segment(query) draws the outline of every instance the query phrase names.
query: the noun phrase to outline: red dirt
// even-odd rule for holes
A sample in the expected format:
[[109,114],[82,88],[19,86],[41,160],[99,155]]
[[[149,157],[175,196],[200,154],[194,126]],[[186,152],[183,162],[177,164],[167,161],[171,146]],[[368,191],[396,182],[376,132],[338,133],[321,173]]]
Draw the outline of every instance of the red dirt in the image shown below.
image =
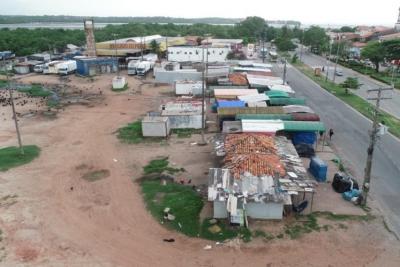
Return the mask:
[[[166,97],[159,92],[168,92],[172,88],[147,85],[141,87],[142,94],[132,94],[138,87],[138,80],[129,77],[129,90],[120,94],[109,91],[111,76],[103,75],[91,83],[81,78],[71,77],[72,85],[94,91],[100,88],[105,96],[104,102],[90,107],[76,105],[65,108],[55,120],[45,120],[39,117],[20,119],[23,143],[40,145],[42,151],[40,157],[29,164],[0,174],[0,197],[16,194],[16,204],[0,206],[0,228],[3,232],[3,239],[0,243],[0,248],[5,247],[6,257],[0,261],[0,266],[243,266],[397,266],[400,259],[399,244],[383,227],[379,219],[370,223],[349,222],[348,229],[311,233],[297,240],[276,239],[268,243],[257,240],[248,244],[215,247],[214,242],[186,237],[166,229],[155,220],[145,208],[138,184],[131,181],[140,176],[143,165],[156,156],[169,155],[171,162],[188,170],[187,175],[198,181],[205,182],[204,171],[213,164],[210,146],[201,147],[191,146],[190,142],[200,140],[199,136],[181,140],[172,138],[169,145],[152,144],[132,145],[121,144],[114,133],[119,127],[140,117],[148,111],[157,109],[158,103]],[[8,107],[0,107],[0,114],[4,112],[7,120],[0,123],[0,146],[16,145],[14,130]],[[109,177],[93,182],[82,179],[82,163],[96,170],[106,169],[110,171]],[[26,82],[39,81],[57,82],[57,78],[46,76],[33,76],[22,80]],[[176,243],[164,243],[162,238],[174,238]],[[202,249],[206,244],[212,244],[214,249],[207,251]]]

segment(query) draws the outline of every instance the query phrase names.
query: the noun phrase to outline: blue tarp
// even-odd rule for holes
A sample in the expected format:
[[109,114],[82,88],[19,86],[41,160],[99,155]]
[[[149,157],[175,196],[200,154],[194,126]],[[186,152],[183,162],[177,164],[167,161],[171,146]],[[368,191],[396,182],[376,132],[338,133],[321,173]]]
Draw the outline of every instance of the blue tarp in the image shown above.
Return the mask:
[[327,169],[328,168],[326,163],[321,160],[320,158],[316,157],[312,157],[310,163],[309,169],[311,173],[315,178],[318,182],[324,182],[326,181]]
[[292,141],[294,145],[300,144],[305,143],[303,144],[308,144],[313,145],[316,141],[316,133],[312,132],[297,132],[292,135]]
[[238,108],[245,107],[245,102],[240,100],[231,100],[233,101],[225,100],[219,100],[221,101],[217,101],[217,107],[220,108]]

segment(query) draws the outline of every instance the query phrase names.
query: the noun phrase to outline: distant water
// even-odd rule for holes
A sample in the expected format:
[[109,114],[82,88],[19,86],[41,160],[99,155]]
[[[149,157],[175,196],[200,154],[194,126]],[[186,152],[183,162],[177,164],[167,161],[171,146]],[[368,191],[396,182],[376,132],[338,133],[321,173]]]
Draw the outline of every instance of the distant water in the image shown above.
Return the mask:
[[[51,22],[47,23],[41,22],[37,22],[39,23],[31,23],[9,24],[0,24],[0,29],[3,28],[15,29],[19,28],[32,29],[42,28],[55,29],[79,29],[83,30],[83,22],[81,23],[76,22],[70,23],[61,23]],[[108,25],[119,25],[128,24],[126,23],[96,23],[95,21],[95,28],[103,28]],[[192,25],[192,23],[175,23],[173,24],[180,25]],[[211,24],[214,25],[221,25],[232,26],[235,24]],[[160,24],[168,24],[166,23],[157,23]]]
[[[0,28],[6,28],[15,29],[19,28],[32,29],[40,28],[57,29],[82,29],[83,31],[83,22],[81,23],[49,23],[43,23],[39,22],[41,23],[30,23],[10,24],[0,24]],[[102,28],[110,24],[115,25],[122,25],[127,23],[95,23],[95,27],[98,28]]]

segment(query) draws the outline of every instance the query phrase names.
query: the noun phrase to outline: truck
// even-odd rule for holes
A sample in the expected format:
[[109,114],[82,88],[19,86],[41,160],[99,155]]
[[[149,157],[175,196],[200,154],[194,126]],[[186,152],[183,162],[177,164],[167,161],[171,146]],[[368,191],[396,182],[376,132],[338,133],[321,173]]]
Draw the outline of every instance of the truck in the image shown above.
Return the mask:
[[37,64],[39,65],[35,65],[34,68],[34,72],[37,73],[43,73],[43,71],[45,64]]
[[57,65],[63,62],[59,61],[52,61],[47,63],[46,63],[43,68],[43,74],[57,74],[58,72],[58,70]]
[[149,72],[152,68],[154,65],[154,63],[147,61],[141,61],[137,66],[136,70],[137,74],[137,75],[141,76],[145,76],[147,72]]
[[64,61],[59,64],[57,64],[58,74],[63,75],[67,75],[75,72],[77,68],[77,65],[75,60],[66,60],[68,61]]
[[128,75],[136,75],[137,73],[137,67],[140,62],[139,60],[130,60],[128,64]]

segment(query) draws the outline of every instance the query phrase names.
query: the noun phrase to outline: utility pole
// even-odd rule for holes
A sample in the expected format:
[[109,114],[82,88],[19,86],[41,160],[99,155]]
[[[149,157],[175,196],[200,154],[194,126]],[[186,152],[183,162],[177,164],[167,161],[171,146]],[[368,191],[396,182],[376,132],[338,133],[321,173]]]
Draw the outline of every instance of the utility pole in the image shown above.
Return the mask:
[[370,188],[371,172],[372,168],[372,164],[374,149],[378,136],[379,127],[380,127],[378,120],[379,120],[379,115],[380,101],[386,99],[392,99],[389,97],[382,97],[382,91],[392,91],[392,88],[379,88],[377,89],[372,89],[368,90],[368,93],[373,92],[377,92],[377,97],[369,97],[368,100],[376,100],[376,104],[374,110],[373,123],[372,130],[370,134],[370,142],[369,146],[367,150],[367,158],[364,177],[364,181],[363,181],[361,205],[365,206],[367,202],[367,199]]
[[168,62],[168,37],[165,38],[166,50],[166,59]]
[[143,61],[143,48],[144,44],[143,37],[141,37],[141,61]]
[[284,63],[283,78],[283,84],[284,86],[286,82],[287,68],[287,62],[286,57]]
[[333,83],[335,83],[336,74],[338,61],[339,57],[339,53],[341,44],[340,40],[341,38],[341,36],[339,35],[337,52],[336,55],[336,59],[334,68],[333,79]]
[[327,59],[327,67],[325,79],[325,82],[327,82],[329,73],[330,61],[332,50],[332,43],[330,40],[330,44],[329,57]]
[[13,89],[11,89],[8,73],[8,72],[5,60],[5,55],[3,58],[4,65],[4,69],[6,74],[6,79],[9,93],[13,116],[14,121],[17,135],[18,143],[20,151],[21,154],[24,155],[24,149],[23,149],[21,137],[19,128],[18,121],[16,113],[15,108],[13,97]]
[[266,53],[265,48],[266,34],[265,29],[263,29],[262,36],[262,62],[265,63]]
[[202,117],[202,126],[201,137],[201,141],[197,144],[200,145],[206,145],[205,136],[204,137],[205,131],[205,73],[206,65],[204,61],[204,44],[202,47],[202,56],[203,60],[202,61]]
[[114,39],[115,53],[115,57],[117,61],[117,77],[121,76],[120,75],[119,68],[119,63],[117,51],[117,42],[116,40],[117,34],[113,34]]
[[301,43],[300,50],[300,57],[299,59],[301,63],[302,61],[303,49],[304,43],[303,45],[304,39],[304,28],[302,31]]

